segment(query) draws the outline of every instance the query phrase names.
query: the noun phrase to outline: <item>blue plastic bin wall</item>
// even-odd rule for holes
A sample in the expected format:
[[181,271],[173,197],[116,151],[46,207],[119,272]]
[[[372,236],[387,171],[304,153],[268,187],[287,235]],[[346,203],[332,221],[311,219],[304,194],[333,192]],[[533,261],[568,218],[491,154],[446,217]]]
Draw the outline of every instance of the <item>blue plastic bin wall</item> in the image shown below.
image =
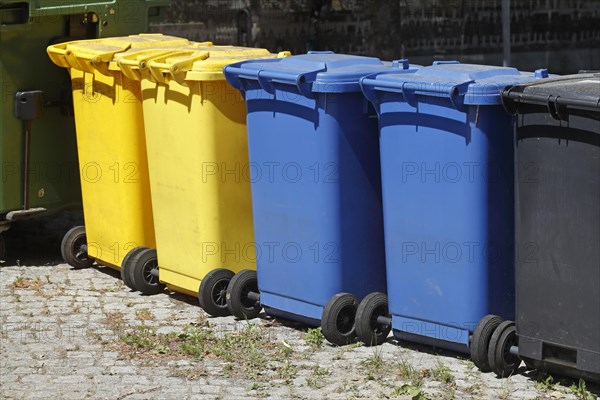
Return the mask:
[[269,314],[297,320],[308,324],[319,325],[325,305],[336,293],[349,292],[359,299],[373,291],[386,291],[378,133],[375,111],[360,91],[358,80],[365,75],[380,71],[415,72],[406,62],[382,63],[379,59],[320,52],[267,61],[238,63],[225,68],[226,77],[233,86],[242,90],[246,98],[255,239],[258,247],[257,271],[261,303]]
[[399,338],[467,352],[470,334],[482,317],[489,313],[512,319],[514,313],[514,255],[513,118],[502,108],[500,93],[505,86],[548,74],[544,71],[521,73],[517,69],[453,63],[436,63],[413,74],[390,74],[366,77],[361,83],[365,95],[374,103],[379,115],[388,292],[394,335]]

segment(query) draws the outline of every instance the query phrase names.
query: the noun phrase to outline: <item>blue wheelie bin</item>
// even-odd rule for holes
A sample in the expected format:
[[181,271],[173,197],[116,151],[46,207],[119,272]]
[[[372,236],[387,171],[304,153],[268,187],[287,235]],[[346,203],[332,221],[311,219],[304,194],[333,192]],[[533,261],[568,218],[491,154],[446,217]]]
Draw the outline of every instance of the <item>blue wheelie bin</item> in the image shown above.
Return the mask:
[[[457,62],[437,62],[412,74],[380,74],[366,77],[360,81],[364,94],[374,105],[379,116],[388,294],[392,329],[396,338],[471,354],[474,363],[483,370],[489,369],[487,354],[491,331],[504,319],[512,319],[514,314],[514,171],[513,140],[514,118],[502,107],[501,92],[506,86],[548,76],[546,69],[527,74],[512,68],[461,64]],[[368,344],[372,339],[372,333],[384,319],[382,301],[368,295],[357,310],[356,329],[360,339]]]
[[415,70],[404,60],[391,63],[374,58],[335,54],[330,52],[313,52],[281,59],[242,62],[225,67],[224,72],[229,83],[242,92],[246,100],[249,143],[249,178],[251,182],[257,261],[257,272],[241,271],[232,278],[227,290],[227,303],[233,315],[241,319],[257,317],[262,305],[268,315],[295,320],[313,326],[321,326],[325,337],[334,344],[343,345],[355,340],[354,319],[359,300],[372,291],[386,291],[379,151],[376,113],[360,91],[359,78],[377,72],[394,72],[407,75]]

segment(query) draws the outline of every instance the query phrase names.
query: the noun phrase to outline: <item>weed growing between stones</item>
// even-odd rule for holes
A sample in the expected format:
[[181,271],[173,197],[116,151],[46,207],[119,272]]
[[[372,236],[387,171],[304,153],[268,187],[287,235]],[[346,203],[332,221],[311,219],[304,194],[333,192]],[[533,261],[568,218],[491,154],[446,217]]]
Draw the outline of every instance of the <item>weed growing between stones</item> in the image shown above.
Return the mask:
[[331,369],[325,368],[319,366],[315,366],[313,369],[309,378],[307,378],[307,385],[312,388],[319,389],[325,386],[327,383],[325,378],[331,375]]
[[580,400],[594,400],[598,399],[598,397],[594,395],[587,390],[586,383],[583,379],[579,379],[578,383],[577,384],[573,384],[570,388],[571,392]]
[[367,380],[380,380],[383,372],[385,363],[382,354],[382,347],[373,347],[373,355],[366,359],[360,362],[360,365],[366,368],[366,373],[365,375]]
[[28,278],[23,276],[19,276],[11,283],[10,287],[13,293],[16,289],[34,290],[35,294],[38,295],[42,294],[41,289],[48,282],[44,282],[40,277],[32,278]]
[[410,383],[404,384],[394,389],[394,390],[390,395],[390,397],[410,396],[411,400],[427,400],[426,396],[422,389],[423,381],[419,379],[414,381]]
[[438,361],[436,368],[431,371],[431,374],[435,380],[441,382],[445,384],[450,385],[454,384],[455,379],[451,372],[450,368],[446,366],[442,363]]
[[324,345],[325,338],[320,328],[309,328],[304,335],[304,339],[305,341],[313,351],[321,349]]
[[[256,325],[248,325],[242,330],[219,335],[207,324],[201,326],[188,325],[180,331],[165,333],[158,332],[156,328],[145,325],[137,326],[120,336],[118,341],[111,344],[123,354],[131,358],[159,361],[164,360],[181,360],[192,359],[197,362],[207,359],[214,359],[224,362],[223,373],[230,377],[238,377],[255,380],[270,379],[281,379],[285,381],[291,381],[295,376],[296,370],[288,360],[293,352],[288,345],[271,341],[267,331]],[[184,377],[202,375],[195,369],[188,372],[182,371],[177,374]]]

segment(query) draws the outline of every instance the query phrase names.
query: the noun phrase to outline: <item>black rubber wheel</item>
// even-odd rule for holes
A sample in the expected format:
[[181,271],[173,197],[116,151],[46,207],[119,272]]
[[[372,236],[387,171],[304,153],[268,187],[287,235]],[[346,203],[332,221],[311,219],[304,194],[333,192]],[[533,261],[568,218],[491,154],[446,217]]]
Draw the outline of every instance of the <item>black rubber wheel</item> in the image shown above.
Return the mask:
[[68,264],[77,269],[87,268],[93,266],[94,260],[88,256],[87,251],[84,251],[83,246],[87,246],[87,242],[85,228],[84,226],[76,226],[68,231],[63,238],[61,245],[61,253],[63,258]]
[[150,295],[161,293],[166,286],[160,282],[158,277],[154,274],[158,269],[158,263],[156,249],[145,248],[133,255],[129,260],[130,266],[129,276],[132,284],[132,289],[139,291],[143,294]]
[[131,265],[132,267],[131,261],[134,255],[145,249],[149,249],[147,247],[139,246],[129,251],[124,258],[121,265],[120,271],[120,275],[122,280],[126,286],[133,290],[135,290],[133,286],[132,279],[132,270]]
[[356,313],[355,324],[356,334],[359,340],[368,346],[374,346],[382,344],[386,339],[391,329],[391,326],[379,324],[376,319],[381,316],[389,317],[387,294],[376,292],[368,295],[362,300],[358,306]]
[[239,319],[252,319],[258,316],[262,308],[259,302],[247,296],[251,292],[258,294],[259,292],[257,277],[256,271],[250,270],[243,270],[234,275],[227,289],[227,305],[232,315]]
[[358,306],[358,301],[352,294],[346,293],[338,293],[332,297],[326,305],[323,312],[321,324],[324,337],[332,344],[340,346],[346,345],[356,341],[355,319]]
[[501,324],[503,320],[501,317],[494,315],[487,315],[481,319],[473,333],[470,346],[470,355],[472,361],[481,372],[490,372],[491,368],[489,364],[488,353],[490,339],[495,329]]
[[518,339],[516,332],[515,323],[512,321],[504,321],[494,331],[490,340],[488,355],[489,363],[492,370],[498,377],[505,378],[514,374],[517,370],[521,362],[520,358],[516,355],[510,353],[510,347],[518,345]]
[[0,260],[4,260],[6,253],[6,246],[4,237],[1,233],[0,236]]
[[198,294],[199,305],[210,315],[216,317],[231,315],[227,305],[227,289],[234,274],[231,270],[220,268],[211,271],[203,278],[200,284]]

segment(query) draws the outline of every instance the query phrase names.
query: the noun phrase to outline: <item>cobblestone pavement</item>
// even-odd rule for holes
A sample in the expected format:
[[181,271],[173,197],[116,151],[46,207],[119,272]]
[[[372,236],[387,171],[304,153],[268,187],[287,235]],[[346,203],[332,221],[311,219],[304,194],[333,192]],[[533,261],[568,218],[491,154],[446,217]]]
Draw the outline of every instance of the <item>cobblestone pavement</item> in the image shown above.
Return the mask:
[[[149,297],[130,292],[120,280],[116,271],[99,267],[76,271],[61,262],[54,240],[16,228],[7,233],[7,246],[14,255],[0,265],[0,398],[5,399],[187,399],[303,398],[318,399],[383,398],[418,399],[560,399],[586,398],[569,380],[558,382],[538,373],[521,370],[516,376],[503,380],[478,372],[471,362],[454,353],[436,353],[427,348],[389,342],[377,348],[360,346],[332,347],[322,342],[318,331],[308,331],[302,326],[269,319],[264,315],[250,323],[237,321],[232,318],[207,318],[194,299],[167,293]],[[14,252],[30,255],[17,260]],[[598,387],[587,387],[591,391],[598,394]]]

